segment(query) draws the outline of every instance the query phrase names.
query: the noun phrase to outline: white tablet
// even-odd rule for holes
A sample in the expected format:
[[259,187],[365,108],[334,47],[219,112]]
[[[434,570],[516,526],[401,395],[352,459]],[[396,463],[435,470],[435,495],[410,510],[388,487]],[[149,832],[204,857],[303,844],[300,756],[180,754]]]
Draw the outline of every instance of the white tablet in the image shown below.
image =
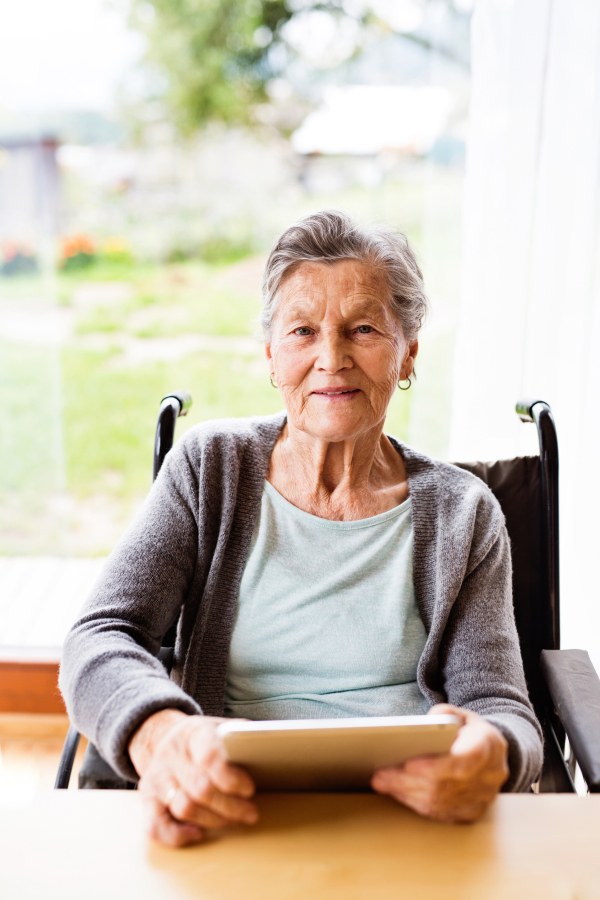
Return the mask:
[[222,740],[228,761],[246,768],[260,791],[352,791],[369,789],[371,776],[379,768],[402,763],[412,757],[447,753],[462,722],[455,715],[431,715],[308,720],[254,721],[234,720],[220,724],[216,732]]

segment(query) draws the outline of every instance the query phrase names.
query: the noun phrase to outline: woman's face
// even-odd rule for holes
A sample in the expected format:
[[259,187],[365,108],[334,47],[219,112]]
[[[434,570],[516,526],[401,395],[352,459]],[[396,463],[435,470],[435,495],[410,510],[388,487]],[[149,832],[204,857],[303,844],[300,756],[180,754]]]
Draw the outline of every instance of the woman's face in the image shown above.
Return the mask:
[[272,375],[282,393],[291,424],[316,438],[331,441],[339,441],[354,438],[383,422],[389,402],[400,380],[411,374],[418,346],[416,341],[409,345],[389,307],[389,290],[381,274],[366,264],[353,260],[343,260],[330,265],[304,262],[283,282],[271,337],[265,348]]

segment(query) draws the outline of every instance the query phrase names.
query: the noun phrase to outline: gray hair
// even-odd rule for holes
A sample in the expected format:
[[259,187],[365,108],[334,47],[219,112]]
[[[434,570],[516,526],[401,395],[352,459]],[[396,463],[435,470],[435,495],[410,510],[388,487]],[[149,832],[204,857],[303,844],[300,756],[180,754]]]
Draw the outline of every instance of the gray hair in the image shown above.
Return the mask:
[[262,292],[263,303],[260,323],[267,339],[271,334],[278,303],[278,294],[282,284],[303,261],[330,263],[348,259],[358,260],[382,272],[390,289],[390,309],[401,325],[405,339],[409,342],[415,340],[428,309],[428,300],[424,290],[423,276],[414,251],[405,235],[390,228],[357,226],[343,213],[333,210],[327,210],[306,217],[285,230],[273,246],[265,267]]

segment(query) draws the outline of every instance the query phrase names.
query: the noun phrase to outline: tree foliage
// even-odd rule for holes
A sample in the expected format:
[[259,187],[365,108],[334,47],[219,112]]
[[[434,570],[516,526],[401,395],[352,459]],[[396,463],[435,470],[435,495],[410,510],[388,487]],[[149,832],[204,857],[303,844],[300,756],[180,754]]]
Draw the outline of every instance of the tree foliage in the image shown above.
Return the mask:
[[284,0],[247,0],[134,0],[133,23],[145,32],[148,40],[147,58],[157,75],[154,95],[165,102],[179,127],[184,131],[190,131],[210,120],[222,120],[228,122],[249,121],[253,105],[265,98],[264,89],[269,76],[268,45],[261,46],[261,34],[267,37],[267,32],[258,29],[270,29],[273,36],[290,15]]
[[[335,54],[322,52],[329,59],[319,59],[319,40],[313,40],[319,29],[329,30],[330,49],[343,47],[342,58],[357,53],[369,30],[392,30],[388,22],[376,15],[377,3],[372,0],[130,0],[132,7],[131,23],[146,34],[148,42],[146,61],[154,77],[152,94],[182,133],[190,133],[208,122],[218,120],[228,123],[253,124],[258,106],[268,100],[267,87],[269,82],[286,72],[298,57],[301,45],[308,52],[310,64],[317,68],[326,67]],[[457,15],[455,0],[410,0],[424,7],[440,3]],[[416,34],[407,36],[422,45],[428,46],[428,38]],[[397,0],[379,0],[392,3]]]

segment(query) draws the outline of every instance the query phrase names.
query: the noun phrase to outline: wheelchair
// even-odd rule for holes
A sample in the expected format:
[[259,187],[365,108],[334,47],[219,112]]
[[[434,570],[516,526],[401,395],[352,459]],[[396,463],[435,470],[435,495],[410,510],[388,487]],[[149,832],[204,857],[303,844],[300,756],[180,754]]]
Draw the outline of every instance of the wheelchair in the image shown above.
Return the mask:
[[[544,763],[540,777],[533,789],[536,793],[575,793],[575,769],[578,764],[589,792],[600,792],[600,680],[586,651],[560,649],[558,446],[556,430],[550,406],[545,401],[528,399],[517,403],[516,411],[522,421],[536,424],[541,455],[487,463],[456,463],[484,481],[499,501],[505,516],[513,557],[513,596],[516,622],[530,697],[544,734]],[[162,399],[156,430],[153,473],[155,479],[172,445],[177,417],[186,414],[191,403],[189,394],[177,392]],[[135,789],[136,785],[125,780],[108,766],[94,746],[89,743],[79,775],[79,787],[86,789]],[[65,741],[55,784],[56,789],[67,789],[80,736],[71,725]],[[165,635],[159,656],[168,672],[171,668],[176,629],[174,624]]]

